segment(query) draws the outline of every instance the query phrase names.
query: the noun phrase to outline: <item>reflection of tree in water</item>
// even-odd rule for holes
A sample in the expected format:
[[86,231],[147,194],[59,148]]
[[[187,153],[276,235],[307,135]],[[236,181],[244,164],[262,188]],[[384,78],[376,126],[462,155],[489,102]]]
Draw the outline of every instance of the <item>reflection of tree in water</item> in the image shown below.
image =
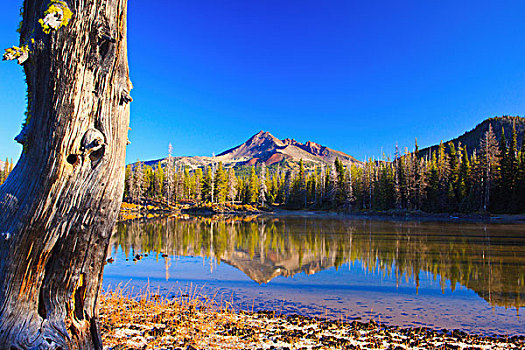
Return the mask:
[[431,224],[427,223],[401,223],[299,218],[237,218],[185,217],[120,223],[111,243],[116,250],[119,245],[127,256],[140,252],[144,254],[156,253],[159,259],[162,253],[170,255],[211,257],[219,263],[223,261],[241,270],[258,283],[267,283],[277,276],[291,276],[300,272],[312,274],[331,267],[337,268],[346,263],[360,262],[369,272],[378,271],[386,275],[394,275],[397,281],[413,279],[418,289],[420,273],[432,273],[434,280],[439,278],[443,292],[449,280],[452,290],[459,283],[475,291],[492,305],[518,308],[524,305],[525,249],[525,239],[520,233],[520,227],[514,226],[510,233],[500,226]]

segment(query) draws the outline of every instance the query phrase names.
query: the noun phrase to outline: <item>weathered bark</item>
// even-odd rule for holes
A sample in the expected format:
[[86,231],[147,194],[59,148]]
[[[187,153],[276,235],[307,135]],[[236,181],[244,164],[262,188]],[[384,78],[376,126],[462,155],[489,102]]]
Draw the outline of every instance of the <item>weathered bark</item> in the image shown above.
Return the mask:
[[131,86],[128,73],[126,31],[126,16],[127,0],[69,0],[55,5],[67,5],[73,14],[68,24],[55,29],[58,22],[52,17],[47,28],[37,21],[44,18],[51,0],[25,0],[20,46],[28,44],[29,56],[23,64],[28,86],[28,122],[18,139],[24,146],[24,151],[9,178],[0,189],[0,349],[102,349],[97,323],[97,297],[100,287],[104,262],[112,227],[116,219],[123,191],[125,151],[129,121],[129,93]]

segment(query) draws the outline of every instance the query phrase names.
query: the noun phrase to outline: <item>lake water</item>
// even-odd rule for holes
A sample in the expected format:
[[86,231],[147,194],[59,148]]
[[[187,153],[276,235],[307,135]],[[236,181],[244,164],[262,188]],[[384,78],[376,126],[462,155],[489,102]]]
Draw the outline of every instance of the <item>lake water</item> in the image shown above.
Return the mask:
[[[286,314],[295,313],[350,321],[374,319],[392,325],[455,329],[488,335],[495,334],[525,335],[525,320],[521,314],[525,301],[525,225],[407,222],[395,222],[312,217],[199,217],[182,216],[119,223],[112,238],[110,255],[115,261],[107,265],[104,274],[104,289],[113,288],[120,283],[135,291],[146,287],[167,296],[198,291],[223,303],[230,302],[236,309],[253,310],[271,310]],[[142,259],[133,259],[137,255],[142,255]]]

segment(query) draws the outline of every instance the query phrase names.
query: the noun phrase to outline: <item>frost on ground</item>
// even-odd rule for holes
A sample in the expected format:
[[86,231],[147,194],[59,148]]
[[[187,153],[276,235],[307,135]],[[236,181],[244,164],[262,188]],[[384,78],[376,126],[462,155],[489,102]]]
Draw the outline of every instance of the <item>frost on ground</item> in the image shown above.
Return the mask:
[[366,323],[356,322],[346,323],[322,320],[300,316],[278,316],[271,312],[247,313],[234,311],[229,304],[219,305],[210,299],[182,294],[179,298],[167,299],[149,295],[138,298],[125,297],[121,292],[107,292],[101,299],[101,328],[105,349],[182,349],[186,350],[205,349],[381,349],[525,349],[525,337],[483,337],[458,331],[434,331],[427,328],[415,328],[405,329],[377,324],[373,321]]

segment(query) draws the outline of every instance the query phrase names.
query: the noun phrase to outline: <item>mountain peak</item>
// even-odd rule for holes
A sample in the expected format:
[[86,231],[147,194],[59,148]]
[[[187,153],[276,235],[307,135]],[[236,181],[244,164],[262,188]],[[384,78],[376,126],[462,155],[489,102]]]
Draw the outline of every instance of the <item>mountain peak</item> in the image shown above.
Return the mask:
[[247,145],[258,147],[263,146],[263,144],[267,143],[269,145],[273,145],[273,144],[277,145],[281,142],[270,133],[266,131],[261,130],[246,141],[243,145]]
[[261,130],[250,138],[251,139],[259,139],[264,138],[275,139],[275,138],[270,132]]
[[[345,164],[359,164],[361,163],[351,156],[342,152],[334,150],[311,141],[308,141],[304,144],[289,138],[281,140],[275,137],[268,131],[261,130],[255,134],[246,141],[238,146],[225,151],[213,157],[201,157],[197,156],[189,157],[175,157],[176,164],[188,166],[192,169],[201,167],[205,167],[213,163],[222,162],[224,166],[229,167],[257,165],[263,163],[269,166],[273,164],[280,163],[286,167],[291,166],[291,163],[298,163],[301,159],[307,164],[316,166],[333,164],[336,158]],[[159,160],[147,162],[148,165],[153,164],[157,164]]]
[[287,138],[280,140],[273,136],[270,132],[261,130],[254,135],[241,145],[221,153],[217,157],[225,163],[236,162],[244,162],[244,164],[252,165],[263,162],[267,165],[269,165],[286,160],[294,162],[301,160],[322,164],[331,164],[338,156],[344,163],[352,163],[357,162],[354,158],[342,152],[335,151],[311,141],[307,141],[304,145],[294,139]]

